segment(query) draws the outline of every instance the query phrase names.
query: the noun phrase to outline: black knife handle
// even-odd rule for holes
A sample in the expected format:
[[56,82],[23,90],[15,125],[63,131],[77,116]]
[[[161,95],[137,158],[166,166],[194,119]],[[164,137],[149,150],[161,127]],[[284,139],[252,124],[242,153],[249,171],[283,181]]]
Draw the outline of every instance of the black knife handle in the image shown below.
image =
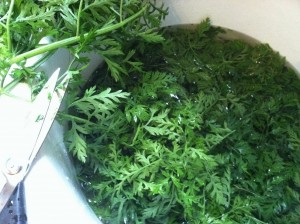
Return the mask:
[[3,209],[0,214],[0,224],[27,224],[26,204],[25,197],[24,184],[22,180],[17,186],[10,198]]

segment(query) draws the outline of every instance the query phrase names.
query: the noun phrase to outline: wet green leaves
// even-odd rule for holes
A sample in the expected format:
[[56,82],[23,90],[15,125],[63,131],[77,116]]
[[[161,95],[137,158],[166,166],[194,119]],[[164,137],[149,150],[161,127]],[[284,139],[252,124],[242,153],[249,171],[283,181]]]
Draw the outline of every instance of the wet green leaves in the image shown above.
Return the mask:
[[[120,83],[116,83],[109,75],[111,70],[109,65],[98,72],[103,75],[93,83],[95,87],[87,89],[83,97],[74,99],[70,104],[70,113],[62,115],[72,121],[67,135],[71,151],[86,164],[77,163],[81,181],[96,213],[109,223],[266,223],[297,223],[300,218],[300,195],[299,190],[300,180],[300,131],[300,81],[292,71],[284,65],[284,60],[267,45],[251,46],[239,40],[230,41],[221,39],[216,36],[220,29],[209,26],[209,20],[206,20],[195,29],[163,29],[164,38],[168,41],[160,43],[140,39],[133,54],[130,49],[132,42],[123,43],[130,60],[137,62],[140,66],[129,70]],[[84,147],[85,154],[80,155],[80,147]],[[127,66],[127,60],[118,66]],[[108,84],[112,89],[103,91]],[[76,133],[80,138],[72,140]],[[144,58],[142,52],[147,52]],[[80,146],[77,152],[76,145]]]

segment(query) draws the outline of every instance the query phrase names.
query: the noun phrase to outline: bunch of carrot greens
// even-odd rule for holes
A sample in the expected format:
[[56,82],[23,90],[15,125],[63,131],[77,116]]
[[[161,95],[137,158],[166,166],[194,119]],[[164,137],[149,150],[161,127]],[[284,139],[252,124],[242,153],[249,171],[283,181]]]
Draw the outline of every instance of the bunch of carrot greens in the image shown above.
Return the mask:
[[[39,53],[49,53],[64,46],[75,56],[73,62],[87,63],[87,58],[82,58],[79,53],[97,51],[105,62],[92,76],[89,82],[83,84],[80,78],[81,67],[70,67],[66,74],[73,76],[73,82],[69,91],[67,109],[59,114],[59,119],[68,124],[65,140],[70,151],[74,157],[79,180],[96,214],[100,216],[104,223],[277,223],[298,223],[300,216],[300,81],[292,70],[286,66],[286,61],[266,44],[251,45],[238,40],[224,40],[218,36],[224,30],[211,26],[208,18],[193,28],[159,28],[161,19],[166,15],[166,10],[148,1],[75,1],[4,1],[0,7],[1,37],[1,80],[5,79],[10,64],[17,63],[22,67],[26,58]],[[16,81],[24,80],[37,83],[36,67],[13,72]],[[50,36],[54,39],[50,45],[38,46],[39,40],[45,36]],[[9,89],[2,85],[2,92]]]

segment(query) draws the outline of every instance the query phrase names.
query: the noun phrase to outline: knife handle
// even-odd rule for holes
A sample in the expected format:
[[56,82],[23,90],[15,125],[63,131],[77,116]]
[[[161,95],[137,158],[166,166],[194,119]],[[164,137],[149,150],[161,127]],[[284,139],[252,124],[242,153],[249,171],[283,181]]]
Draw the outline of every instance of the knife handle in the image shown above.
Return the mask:
[[26,204],[25,197],[25,195],[24,184],[22,180],[17,186],[14,191],[10,198],[3,209],[0,214],[0,223],[7,224],[27,224]]

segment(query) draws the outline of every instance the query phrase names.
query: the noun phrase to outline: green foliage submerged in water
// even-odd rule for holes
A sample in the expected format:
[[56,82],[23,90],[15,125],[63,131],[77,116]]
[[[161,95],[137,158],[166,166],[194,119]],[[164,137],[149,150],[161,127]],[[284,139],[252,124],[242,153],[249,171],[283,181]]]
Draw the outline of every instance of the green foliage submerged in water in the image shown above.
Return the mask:
[[71,123],[71,127],[67,135],[72,151],[83,163],[78,162],[77,166],[80,180],[95,212],[109,223],[270,223],[299,223],[300,216],[300,81],[291,69],[285,67],[285,60],[271,50],[268,45],[250,45],[238,40],[222,40],[217,36],[222,30],[210,26],[209,20],[205,20],[194,29],[163,29],[163,35],[166,41],[158,43],[150,43],[138,41],[124,41],[123,50],[136,49],[132,57],[136,61],[137,69],[133,69],[116,84],[108,69],[97,70],[99,78],[92,84],[97,86],[87,90],[83,98],[74,100],[69,107],[73,112],[72,116],[65,116]]

